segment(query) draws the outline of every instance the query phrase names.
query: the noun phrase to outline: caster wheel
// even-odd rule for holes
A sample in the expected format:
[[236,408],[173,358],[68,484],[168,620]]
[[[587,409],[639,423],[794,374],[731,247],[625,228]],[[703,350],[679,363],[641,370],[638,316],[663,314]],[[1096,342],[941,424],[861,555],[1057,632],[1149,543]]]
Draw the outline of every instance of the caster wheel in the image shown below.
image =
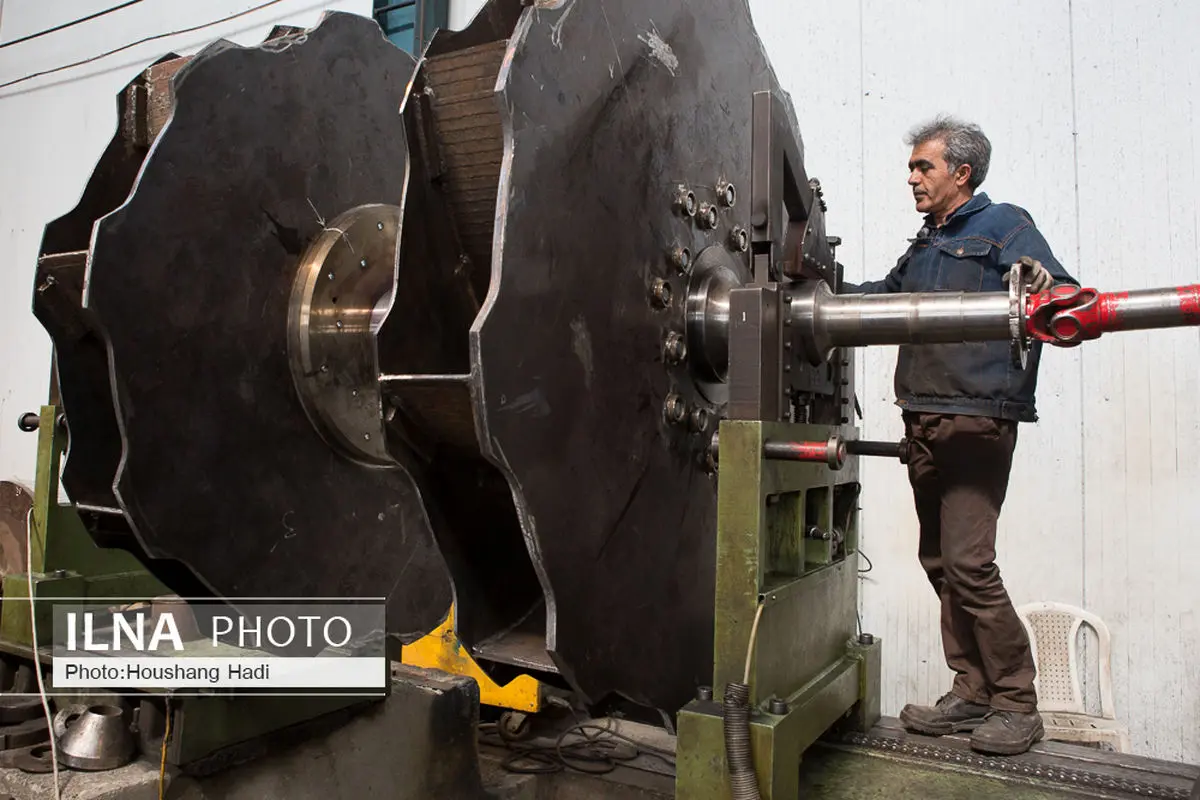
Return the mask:
[[508,711],[501,715],[498,725],[498,730],[502,738],[511,741],[518,741],[528,738],[531,732],[533,716],[524,712]]

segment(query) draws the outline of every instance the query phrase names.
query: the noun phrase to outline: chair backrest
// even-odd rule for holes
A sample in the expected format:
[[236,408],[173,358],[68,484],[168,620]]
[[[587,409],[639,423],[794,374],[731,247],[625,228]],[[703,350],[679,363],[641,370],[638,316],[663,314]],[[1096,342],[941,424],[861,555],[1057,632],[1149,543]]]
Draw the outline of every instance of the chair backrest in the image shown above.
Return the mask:
[[1038,706],[1041,711],[1087,713],[1080,678],[1082,667],[1077,649],[1078,632],[1082,624],[1086,624],[1095,631],[1098,642],[1099,692],[1102,718],[1115,719],[1111,672],[1111,637],[1108,627],[1100,617],[1078,607],[1056,602],[1038,602],[1024,605],[1016,609],[1029,635],[1037,671]]

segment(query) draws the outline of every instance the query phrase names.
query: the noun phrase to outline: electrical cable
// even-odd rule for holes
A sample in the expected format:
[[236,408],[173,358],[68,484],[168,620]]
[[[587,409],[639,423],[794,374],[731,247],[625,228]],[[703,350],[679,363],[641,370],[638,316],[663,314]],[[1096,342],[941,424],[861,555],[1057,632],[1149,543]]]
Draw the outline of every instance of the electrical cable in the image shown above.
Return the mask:
[[863,559],[867,561],[868,567],[866,570],[860,569],[858,571],[859,574],[865,574],[870,572],[873,568],[873,563],[865,553],[859,548],[858,553]]
[[[493,728],[496,739],[485,743],[502,746],[511,752],[500,762],[503,769],[518,774],[550,774],[570,770],[593,775],[601,775],[611,772],[621,765],[632,761],[643,755],[656,757],[674,769],[675,758],[673,753],[637,741],[609,727],[588,721],[578,721],[560,733],[553,744],[522,743],[504,735],[501,727],[491,722],[479,726],[482,734],[491,736]],[[573,735],[580,738],[574,741],[566,741]]]
[[51,752],[54,781],[55,800],[61,800],[61,790],[59,780],[59,767],[55,734],[42,672],[38,650],[38,638],[35,607],[35,593],[32,572],[32,541],[34,533],[32,506],[27,514],[26,572],[28,583],[28,596],[30,611],[31,631],[33,655],[33,668],[37,681],[41,702],[49,731],[49,740]]
[[0,84],[0,89],[6,88],[33,79],[88,64],[145,43],[186,33],[193,32],[239,18],[277,4],[284,0],[269,0],[249,9],[210,22],[159,34],[152,35],[82,60],[66,64],[53,68],[32,73]]
[[759,624],[763,610],[765,606],[765,599],[758,604],[750,634],[746,657],[743,683],[749,686],[750,680],[750,672],[753,653]]
[[167,747],[171,725],[171,702],[170,693],[165,697],[165,728],[161,745],[161,754],[160,767],[158,781],[158,788],[159,800],[164,800],[165,792],[165,781],[166,769]]
[[9,47],[69,28],[74,26],[106,15],[141,2],[144,0],[127,0],[124,3],[89,15],[6,42],[0,42],[0,49]]

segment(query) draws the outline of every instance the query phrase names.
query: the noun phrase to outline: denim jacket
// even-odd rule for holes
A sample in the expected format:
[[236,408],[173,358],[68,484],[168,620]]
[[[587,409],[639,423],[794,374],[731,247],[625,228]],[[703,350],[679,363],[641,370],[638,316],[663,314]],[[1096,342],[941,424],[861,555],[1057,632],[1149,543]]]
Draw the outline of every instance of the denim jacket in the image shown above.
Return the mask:
[[[1008,291],[1002,277],[1022,255],[1038,259],[1058,283],[1079,284],[1063,268],[1025,210],[1013,205],[993,202],[982,192],[953,212],[939,229],[930,215],[897,264],[883,280],[843,285],[843,293],[937,292],[941,291],[996,292]],[[907,411],[979,415],[1028,422],[1037,421],[1035,394],[1042,343],[1033,342],[1025,370],[1012,365],[1009,341],[906,345],[899,348],[894,384],[897,405]]]

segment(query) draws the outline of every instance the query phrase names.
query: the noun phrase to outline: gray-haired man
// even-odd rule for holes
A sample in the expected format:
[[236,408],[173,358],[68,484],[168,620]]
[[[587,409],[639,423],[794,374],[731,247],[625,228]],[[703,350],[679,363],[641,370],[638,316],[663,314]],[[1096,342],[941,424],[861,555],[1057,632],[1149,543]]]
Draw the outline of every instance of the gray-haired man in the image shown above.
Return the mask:
[[[946,662],[955,674],[952,690],[931,707],[907,705],[900,718],[912,730],[932,735],[973,730],[972,747],[996,755],[1022,753],[1044,735],[1033,681],[1036,673],[1027,636],[1009,598],[994,560],[997,520],[1006,494],[1019,422],[1036,422],[1035,393],[1041,346],[1035,343],[1024,370],[1012,364],[1008,342],[901,346],[895,376],[895,392],[911,447],[909,475],[920,525],[919,560],[941,602],[941,629]],[[992,145],[977,126],[941,116],[910,132],[909,185],[925,223],[886,278],[843,289],[848,292],[1004,291],[1008,271],[1019,263],[1033,292],[1042,291],[1057,283],[1073,283],[1024,209],[994,202],[976,190],[986,177]]]

